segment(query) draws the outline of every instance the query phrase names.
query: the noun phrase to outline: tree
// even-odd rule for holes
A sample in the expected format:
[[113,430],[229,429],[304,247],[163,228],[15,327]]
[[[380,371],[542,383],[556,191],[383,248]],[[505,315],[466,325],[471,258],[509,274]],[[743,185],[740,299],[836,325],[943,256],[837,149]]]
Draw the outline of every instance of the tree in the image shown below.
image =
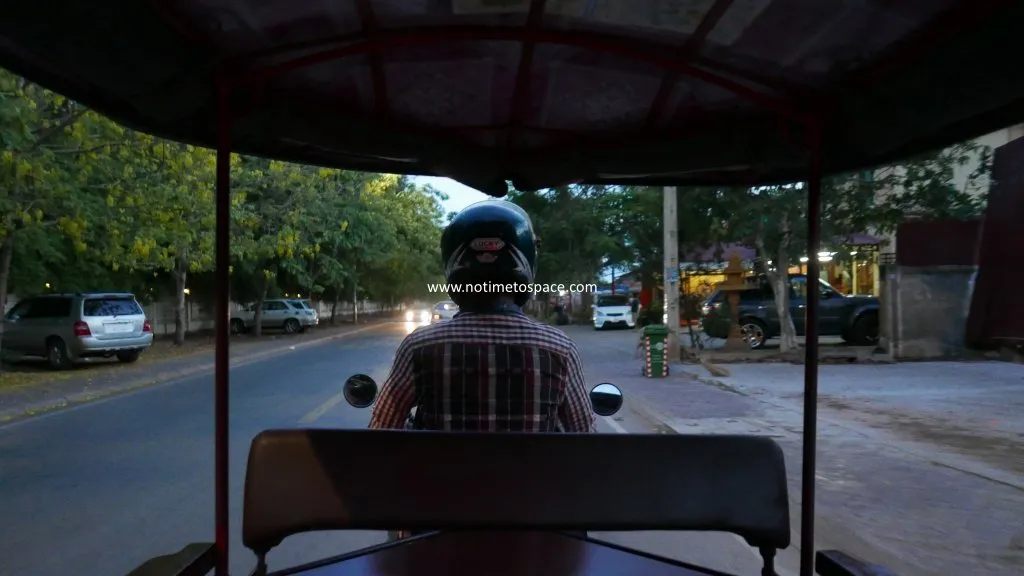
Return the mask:
[[[214,193],[214,152],[140,134],[12,74],[0,73],[0,304],[12,287],[18,291],[132,289],[144,300],[171,291],[177,302],[177,342],[184,338],[184,287],[213,269]],[[269,294],[297,290],[333,300],[335,310],[342,299],[371,296],[388,304],[425,294],[427,284],[440,279],[439,237],[445,218],[437,191],[413,186],[407,177],[331,170],[235,155],[232,160],[233,197],[231,291],[236,301],[256,301],[257,335],[262,301]],[[638,270],[642,283],[661,283],[663,188],[575,185],[535,192],[510,191],[510,199],[530,212],[540,239],[538,283],[590,283],[607,267]],[[969,143],[914,158],[873,174],[837,176],[823,183],[823,239],[838,243],[854,232],[889,232],[907,217],[962,218],[979,216],[984,203],[977,191],[986,185],[991,151]],[[744,242],[759,249],[771,282],[778,288],[787,285],[786,271],[805,239],[806,201],[800,184],[752,189],[680,188],[678,192],[679,253],[718,242]],[[787,347],[795,343],[787,303],[779,301]],[[974,161],[977,165],[963,186],[954,184]],[[776,289],[782,300],[789,291]]]
[[82,167],[94,159],[96,150],[104,144],[94,137],[95,132],[113,123],[75,103],[0,69],[0,309],[6,303],[11,268],[18,238],[42,229],[60,232],[71,238],[76,251],[85,252],[86,246],[83,237],[87,224],[87,210],[79,186]]
[[354,291],[358,281],[357,270],[366,268],[370,263],[396,248],[394,226],[374,200],[388,184],[378,175],[337,171],[321,172],[326,191],[318,196],[317,217],[308,220],[312,230],[311,236],[316,246],[316,256],[310,262],[310,269],[309,278],[322,277],[327,295],[332,299],[332,324],[336,321],[338,306],[344,295],[345,288],[353,288],[348,293],[356,302]]
[[[824,244],[843,244],[851,235],[871,231],[889,233],[909,217],[930,218],[968,218],[980,215],[985,201],[977,193],[989,171],[990,151],[971,142],[908,159],[897,165],[880,170],[840,175],[822,180],[821,201],[821,236]],[[796,256],[807,243],[807,189],[804,183],[790,185],[720,190],[715,194],[714,219],[725,223],[724,239],[756,245],[765,272],[773,290],[781,326],[780,349],[784,352],[797,347],[796,334],[789,308],[788,271]],[[967,176],[965,186],[958,188],[954,183],[955,172],[969,167],[975,160],[978,166]]]
[[[616,190],[598,186],[567,186],[534,192],[512,191],[508,199],[523,208],[531,217],[539,242],[536,280],[538,284],[593,283],[609,260],[621,260],[624,249],[618,236],[608,234],[612,225],[611,218],[618,204],[605,196],[607,192]],[[585,293],[583,297],[584,309],[588,308],[590,295]]]
[[444,212],[440,203],[443,196],[429,186],[421,188],[414,186],[404,176],[385,182],[376,195],[371,195],[368,200],[381,211],[381,215],[389,222],[393,235],[392,243],[376,254],[363,250],[368,292],[377,300],[391,305],[406,298],[419,298],[429,294],[428,285],[442,281],[442,271],[440,249],[441,227],[444,217]]
[[188,274],[209,271],[214,267],[214,190],[215,154],[210,150],[162,140],[136,132],[129,132],[124,141],[108,159],[109,168],[122,176],[121,182],[113,181],[107,187],[106,205],[109,209],[105,227],[109,240],[104,247],[103,257],[115,271],[125,267],[131,270],[149,273],[164,271],[170,273],[174,285],[173,292],[175,304],[175,344],[183,345],[186,331],[186,291]]
[[254,310],[254,334],[259,337],[262,327],[262,305],[272,284],[281,269],[294,269],[293,259],[302,257],[303,225],[307,217],[306,206],[315,197],[316,189],[310,180],[314,169],[288,163],[246,157],[241,159],[233,176],[239,191],[243,198],[238,207],[238,233],[233,238],[235,261],[240,264],[233,272],[255,276],[259,283],[258,294]]

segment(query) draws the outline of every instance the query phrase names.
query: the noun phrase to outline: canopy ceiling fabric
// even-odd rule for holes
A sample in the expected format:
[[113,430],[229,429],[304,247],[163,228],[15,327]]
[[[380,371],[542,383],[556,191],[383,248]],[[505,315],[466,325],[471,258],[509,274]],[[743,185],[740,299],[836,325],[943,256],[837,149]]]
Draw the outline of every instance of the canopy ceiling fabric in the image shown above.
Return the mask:
[[809,152],[800,117],[820,117],[822,163],[826,173],[872,167],[999,129],[1024,118],[1024,63],[1015,56],[1024,2],[985,0],[311,0],[0,0],[0,65],[136,128],[165,137],[215,148],[218,134],[218,87],[228,87],[234,119],[230,146],[237,152],[356,170],[447,176],[496,196],[505,195],[507,179],[525,191],[567,183],[681,185],[748,185],[805,179]]

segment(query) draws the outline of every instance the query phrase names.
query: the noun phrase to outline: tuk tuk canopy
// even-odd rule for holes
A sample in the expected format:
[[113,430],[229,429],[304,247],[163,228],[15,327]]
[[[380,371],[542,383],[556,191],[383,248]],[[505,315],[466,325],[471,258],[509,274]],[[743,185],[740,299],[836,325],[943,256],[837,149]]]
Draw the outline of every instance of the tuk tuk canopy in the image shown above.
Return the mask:
[[[40,0],[5,3],[0,21],[0,65],[131,126],[167,138],[215,148],[219,122],[231,121],[231,146],[235,152],[355,170],[450,177],[495,196],[505,195],[508,180],[523,191],[570,183],[680,185],[753,185],[805,180],[809,147],[820,150],[824,174],[873,167],[989,132],[1019,121],[1024,111],[1024,75],[1014,73],[1024,2],[990,0],[851,1],[847,0],[721,0],[598,2],[544,0],[351,0],[103,0]],[[809,125],[821,140],[807,142]]]

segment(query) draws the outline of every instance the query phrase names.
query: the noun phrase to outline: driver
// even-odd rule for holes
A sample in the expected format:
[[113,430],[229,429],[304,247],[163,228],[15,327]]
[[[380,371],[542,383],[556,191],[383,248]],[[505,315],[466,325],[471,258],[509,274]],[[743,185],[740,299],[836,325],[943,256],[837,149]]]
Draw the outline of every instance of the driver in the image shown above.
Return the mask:
[[515,432],[597,432],[585,383],[583,368],[575,342],[563,332],[526,316],[520,307],[532,297],[527,288],[534,282],[537,242],[529,215],[509,201],[489,200],[468,206],[452,220],[442,235],[441,252],[449,296],[461,308],[451,321],[422,327],[409,334],[398,347],[390,375],[383,386],[369,426],[380,429],[403,429],[411,409],[416,405],[416,428],[429,430]]

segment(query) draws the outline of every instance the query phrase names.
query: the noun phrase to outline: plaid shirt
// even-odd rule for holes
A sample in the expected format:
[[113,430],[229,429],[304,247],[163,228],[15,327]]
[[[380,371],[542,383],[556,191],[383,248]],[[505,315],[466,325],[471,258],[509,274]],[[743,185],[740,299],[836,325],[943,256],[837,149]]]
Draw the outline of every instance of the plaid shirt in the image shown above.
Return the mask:
[[592,413],[582,365],[576,345],[564,332],[533,320],[524,314],[484,314],[460,313],[451,321],[419,328],[405,338],[398,348],[391,372],[383,387],[370,422],[370,428],[399,429],[404,427],[411,409],[417,405],[417,417],[423,429],[453,431],[541,432],[596,432],[596,422]]

